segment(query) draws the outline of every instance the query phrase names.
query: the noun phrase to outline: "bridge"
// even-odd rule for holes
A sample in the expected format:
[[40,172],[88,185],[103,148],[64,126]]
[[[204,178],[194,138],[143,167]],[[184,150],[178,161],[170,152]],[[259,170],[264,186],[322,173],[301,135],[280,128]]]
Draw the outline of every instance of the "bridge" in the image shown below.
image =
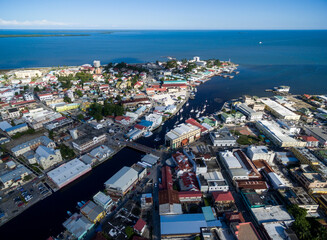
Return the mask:
[[147,153],[148,154],[150,153],[159,157],[161,157],[162,153],[162,152],[156,149],[146,146],[145,145],[133,142],[125,142],[125,146],[129,147],[136,150]]

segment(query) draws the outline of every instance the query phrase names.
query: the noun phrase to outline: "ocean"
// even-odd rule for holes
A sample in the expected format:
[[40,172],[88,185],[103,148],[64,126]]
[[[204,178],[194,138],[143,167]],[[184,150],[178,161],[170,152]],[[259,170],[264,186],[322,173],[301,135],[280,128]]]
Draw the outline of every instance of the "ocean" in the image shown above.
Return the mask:
[[[281,85],[290,85],[292,93],[297,94],[307,93],[314,94],[327,94],[327,31],[121,31],[108,34],[108,31],[80,31],[0,30],[0,35],[11,34],[89,34],[89,36],[43,37],[0,38],[0,69],[39,67],[49,66],[80,65],[86,63],[92,63],[94,59],[101,60],[101,64],[124,61],[130,63],[137,63],[160,60],[166,60],[167,56],[175,57],[179,59],[199,56],[203,59],[216,58],[223,60],[230,60],[240,65],[237,70],[241,72],[232,79],[216,77],[199,86],[195,99],[189,101],[189,106],[184,108],[183,115],[183,121],[190,116],[194,117],[195,113],[191,113],[190,109],[203,109],[204,104],[208,105],[205,114],[210,114],[220,109],[224,101],[239,97],[244,94],[262,96],[269,95],[265,89]],[[56,235],[63,230],[62,222],[67,218],[66,210],[74,212],[77,201],[91,199],[96,192],[103,189],[103,183],[124,165],[131,165],[141,159],[141,153],[128,149],[124,149],[118,154],[66,188],[55,193],[51,196],[33,206],[0,228],[0,236],[5,239],[45,239],[51,235]],[[137,141],[152,147],[157,147],[164,143],[164,135],[177,121],[181,122],[180,116],[175,116],[169,120],[149,138],[142,138]],[[153,141],[157,136],[162,139],[157,142]]]

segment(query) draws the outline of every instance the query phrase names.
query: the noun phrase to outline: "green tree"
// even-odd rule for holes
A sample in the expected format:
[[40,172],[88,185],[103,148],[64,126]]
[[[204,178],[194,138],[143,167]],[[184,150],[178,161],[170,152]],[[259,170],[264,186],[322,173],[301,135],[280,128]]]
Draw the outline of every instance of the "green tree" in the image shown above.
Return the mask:
[[82,97],[83,95],[82,91],[80,90],[78,90],[75,92],[78,97]]
[[39,86],[36,86],[34,89],[35,92],[39,92],[40,90]]
[[78,114],[77,117],[78,120],[83,120],[84,118],[83,114]]
[[128,239],[129,239],[135,234],[133,228],[129,226],[128,225],[125,229],[125,233],[126,233]]
[[70,98],[67,96],[64,97],[64,102],[69,103],[71,103],[72,102]]

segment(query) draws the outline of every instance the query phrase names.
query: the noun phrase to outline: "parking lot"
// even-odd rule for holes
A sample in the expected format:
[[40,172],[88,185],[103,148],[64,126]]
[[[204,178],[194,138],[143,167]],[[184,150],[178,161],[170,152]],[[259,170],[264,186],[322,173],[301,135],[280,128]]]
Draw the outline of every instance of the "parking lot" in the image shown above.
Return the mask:
[[37,178],[36,179],[26,184],[22,187],[18,187],[17,189],[11,191],[7,194],[1,196],[0,205],[0,209],[4,212],[4,216],[2,219],[1,217],[0,226],[6,222],[37,202],[52,194],[52,191],[43,183]]

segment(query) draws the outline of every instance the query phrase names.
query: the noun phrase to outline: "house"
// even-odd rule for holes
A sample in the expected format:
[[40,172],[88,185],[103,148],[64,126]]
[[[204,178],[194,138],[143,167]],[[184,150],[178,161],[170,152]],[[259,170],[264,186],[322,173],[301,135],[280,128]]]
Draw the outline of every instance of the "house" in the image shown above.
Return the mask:
[[6,188],[17,186],[23,183],[23,179],[28,175],[33,173],[32,172],[22,165],[18,165],[15,169],[1,175],[0,177],[0,181],[3,185],[3,189],[8,189]]
[[215,203],[221,204],[225,204],[234,203],[235,201],[231,192],[229,191],[227,192],[212,192],[213,199]]
[[135,232],[139,234],[140,235],[142,235],[146,227],[146,222],[142,219],[140,217],[136,223],[133,228],[134,228]]

